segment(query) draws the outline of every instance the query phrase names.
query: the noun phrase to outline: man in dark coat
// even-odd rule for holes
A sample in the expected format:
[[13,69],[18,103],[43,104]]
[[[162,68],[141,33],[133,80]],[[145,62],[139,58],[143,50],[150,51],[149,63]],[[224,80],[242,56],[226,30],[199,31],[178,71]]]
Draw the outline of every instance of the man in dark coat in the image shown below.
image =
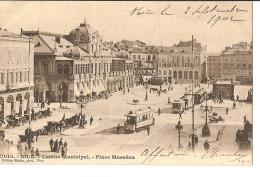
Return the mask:
[[53,151],[53,149],[54,141],[52,137],[51,140],[49,142],[50,147],[51,151],[52,153]]
[[63,145],[62,138],[60,138],[58,149],[58,153],[60,150]]
[[53,152],[57,152],[58,148],[58,145],[59,143],[57,138],[56,141],[54,143]]
[[91,115],[90,121],[90,125],[92,125],[93,119],[93,117]]
[[147,129],[148,136],[149,136],[150,130],[150,126],[148,126]]
[[207,143],[207,139],[206,142],[204,144],[204,148],[207,152],[210,146],[208,142]]
[[159,107],[158,112],[158,116],[160,116],[160,113],[161,111]]
[[120,130],[120,124],[118,124],[117,129],[117,133],[119,136]]

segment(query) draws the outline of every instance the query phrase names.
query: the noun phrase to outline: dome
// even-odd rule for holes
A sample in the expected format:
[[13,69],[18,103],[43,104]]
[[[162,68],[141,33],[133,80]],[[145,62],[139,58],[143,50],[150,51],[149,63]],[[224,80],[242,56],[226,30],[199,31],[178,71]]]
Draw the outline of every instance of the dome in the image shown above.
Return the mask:
[[88,26],[89,28],[89,25],[85,23],[81,23],[79,27],[72,30],[69,34],[69,40],[72,41],[80,41],[85,42],[90,40]]

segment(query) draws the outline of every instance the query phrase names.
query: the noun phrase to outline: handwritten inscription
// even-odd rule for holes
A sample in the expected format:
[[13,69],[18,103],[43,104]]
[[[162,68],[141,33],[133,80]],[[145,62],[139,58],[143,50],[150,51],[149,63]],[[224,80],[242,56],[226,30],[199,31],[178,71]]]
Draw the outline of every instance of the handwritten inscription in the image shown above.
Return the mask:
[[[183,14],[194,16],[197,20],[201,18],[203,16],[207,16],[207,21],[206,23],[212,27],[216,25],[218,22],[223,21],[238,22],[242,22],[246,20],[240,18],[235,14],[249,12],[247,11],[249,10],[240,8],[236,5],[234,5],[229,8],[222,8],[218,5],[210,6],[202,4],[198,7],[196,7],[188,6],[183,12]],[[164,16],[175,15],[174,12],[173,14],[174,10],[170,5],[168,5],[159,12],[159,13],[151,9],[149,9],[142,7],[136,7],[132,10],[129,12],[130,16],[134,16],[134,15],[138,16],[145,15],[151,15],[158,14]],[[181,14],[179,14],[179,15],[183,15]]]
[[231,157],[231,161],[229,162],[234,162],[239,160],[247,156],[246,154],[241,154],[239,151],[239,150],[234,153],[228,154],[230,153],[225,154],[227,153],[221,153],[221,149],[213,148],[207,152],[203,155],[202,154],[201,159],[209,159],[221,157]]

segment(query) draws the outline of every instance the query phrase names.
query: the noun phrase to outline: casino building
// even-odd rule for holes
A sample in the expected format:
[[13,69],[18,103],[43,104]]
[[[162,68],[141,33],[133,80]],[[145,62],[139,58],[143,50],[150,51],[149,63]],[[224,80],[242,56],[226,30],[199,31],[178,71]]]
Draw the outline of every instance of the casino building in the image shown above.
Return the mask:
[[[74,102],[78,99],[82,92],[88,99],[92,99],[107,92],[112,93],[119,90],[119,88],[126,89],[129,87],[133,87],[134,83],[133,62],[129,59],[127,54],[118,53],[103,46],[99,33],[84,22],[80,24],[80,26],[74,29],[67,35],[62,35],[53,33],[36,31],[21,31],[22,34],[30,36],[34,39],[35,51],[34,56],[35,60],[34,64],[35,68],[35,81],[36,85],[35,94],[36,101],[41,101],[46,99],[57,102],[62,97],[62,102]],[[45,83],[41,82],[45,79]]]
[[31,38],[12,33],[6,30],[2,30],[0,27],[0,91],[0,121],[10,115],[21,117],[25,114],[29,114],[29,109],[33,102],[33,97],[34,77],[33,72],[34,68],[33,64],[34,56],[34,45]]

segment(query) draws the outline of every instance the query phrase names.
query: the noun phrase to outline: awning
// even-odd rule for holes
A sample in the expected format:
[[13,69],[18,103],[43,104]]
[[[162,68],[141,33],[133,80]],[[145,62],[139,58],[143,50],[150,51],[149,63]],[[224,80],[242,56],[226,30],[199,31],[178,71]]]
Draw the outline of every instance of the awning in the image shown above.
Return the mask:
[[84,82],[83,85],[85,91],[85,95],[88,94],[92,93],[91,92],[89,88],[88,87],[86,82]]
[[84,92],[83,95],[86,94],[82,83],[79,83],[79,89],[78,87],[79,92],[83,91]]
[[78,84],[74,84],[74,96],[75,96],[79,97],[80,95],[80,93],[78,89]]

